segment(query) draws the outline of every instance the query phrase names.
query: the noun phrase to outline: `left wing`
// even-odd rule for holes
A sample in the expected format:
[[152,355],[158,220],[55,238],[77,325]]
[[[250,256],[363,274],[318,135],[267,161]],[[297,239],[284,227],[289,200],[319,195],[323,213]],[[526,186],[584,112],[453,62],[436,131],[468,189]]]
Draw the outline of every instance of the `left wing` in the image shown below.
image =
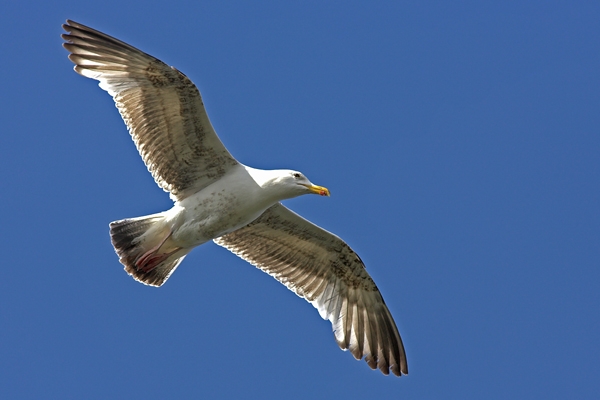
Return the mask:
[[386,376],[390,371],[398,376],[408,373],[405,351],[396,325],[377,287],[365,269],[364,265],[356,253],[338,237],[322,229],[277,203],[266,211],[257,219],[243,228],[213,240],[272,276],[317,308],[322,318],[331,321],[337,343],[344,350],[349,349],[356,359],[364,358],[372,369],[379,368]]

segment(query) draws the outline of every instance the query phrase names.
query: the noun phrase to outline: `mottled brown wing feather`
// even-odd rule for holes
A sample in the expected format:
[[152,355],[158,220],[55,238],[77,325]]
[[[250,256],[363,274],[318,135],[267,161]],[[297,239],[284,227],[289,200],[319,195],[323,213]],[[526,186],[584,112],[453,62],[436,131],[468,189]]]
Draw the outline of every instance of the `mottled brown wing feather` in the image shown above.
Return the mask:
[[216,243],[226,248],[269,274],[315,306],[323,318],[331,321],[337,343],[344,350],[349,349],[356,359],[364,358],[371,368],[379,368],[386,376],[390,371],[398,376],[408,373],[405,351],[396,325],[377,287],[365,269],[363,262],[353,250],[338,237],[311,223],[278,203],[270,208],[252,223],[236,231],[215,239]]
[[70,52],[69,58],[76,64],[75,71],[82,75],[100,81],[99,85],[112,96],[144,162],[159,186],[170,193],[174,199],[180,200],[194,193],[223,176],[237,162],[220,141],[209,120],[198,89],[184,74],[153,57],[117,39],[78,23],[69,20],[62,28],[69,33],[61,35],[66,42],[62,45]]

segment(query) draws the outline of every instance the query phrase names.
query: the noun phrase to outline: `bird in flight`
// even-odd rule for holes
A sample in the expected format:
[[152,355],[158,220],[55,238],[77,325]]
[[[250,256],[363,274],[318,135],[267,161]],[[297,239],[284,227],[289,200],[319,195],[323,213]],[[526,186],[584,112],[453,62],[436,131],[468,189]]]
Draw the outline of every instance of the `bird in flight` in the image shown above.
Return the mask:
[[99,81],[99,86],[111,95],[145,164],[158,185],[170,194],[175,206],[169,210],[146,216],[110,222],[111,241],[124,268],[135,279],[150,286],[161,286],[193,248],[211,240],[269,274],[315,307],[323,318],[331,321],[336,341],[341,349],[350,351],[356,359],[364,359],[372,369],[379,368],[385,376],[391,372],[398,376],[408,373],[405,351],[396,324],[379,291],[358,255],[340,238],[303,218],[282,205],[280,201],[306,194],[330,195],[328,189],[314,184],[300,172],[292,170],[262,170],[240,164],[223,145],[209,121],[199,90],[183,73],[152,56],[115,38],[68,19],[62,37],[75,71],[81,75]]

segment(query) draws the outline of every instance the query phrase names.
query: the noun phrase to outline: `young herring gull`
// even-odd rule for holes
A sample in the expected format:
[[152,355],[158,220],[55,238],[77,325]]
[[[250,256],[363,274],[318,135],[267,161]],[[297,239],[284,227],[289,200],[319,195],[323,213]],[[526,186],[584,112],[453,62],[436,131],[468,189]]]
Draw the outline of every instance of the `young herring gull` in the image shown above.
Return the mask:
[[322,318],[331,320],[336,340],[341,349],[350,351],[356,359],[364,358],[372,369],[379,368],[386,376],[390,371],[397,376],[408,373],[405,351],[396,325],[379,291],[358,255],[340,238],[309,222],[282,205],[279,201],[311,193],[329,197],[328,189],[313,184],[300,172],[289,170],[260,170],[240,164],[222,144],[210,123],[199,90],[184,74],[154,57],[110,36],[68,19],[62,36],[77,73],[99,81],[99,86],[112,96],[143,160],[158,185],[169,193],[174,202],[173,209],[152,215],[116,221],[110,224],[111,241],[126,271],[135,279],[147,285],[162,286],[192,248],[211,240],[266,272],[317,308]]

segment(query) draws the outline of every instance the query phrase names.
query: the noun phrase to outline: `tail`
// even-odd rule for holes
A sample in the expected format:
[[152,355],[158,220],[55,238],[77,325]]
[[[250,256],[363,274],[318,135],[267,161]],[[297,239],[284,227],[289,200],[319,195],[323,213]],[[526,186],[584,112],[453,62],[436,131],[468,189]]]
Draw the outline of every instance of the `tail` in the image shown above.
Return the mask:
[[110,229],[111,241],[126,271],[135,279],[145,284],[153,286],[160,286],[167,280],[190,250],[172,245],[168,240],[172,233],[170,226],[166,224],[164,214],[160,213],[152,215],[110,222]]

